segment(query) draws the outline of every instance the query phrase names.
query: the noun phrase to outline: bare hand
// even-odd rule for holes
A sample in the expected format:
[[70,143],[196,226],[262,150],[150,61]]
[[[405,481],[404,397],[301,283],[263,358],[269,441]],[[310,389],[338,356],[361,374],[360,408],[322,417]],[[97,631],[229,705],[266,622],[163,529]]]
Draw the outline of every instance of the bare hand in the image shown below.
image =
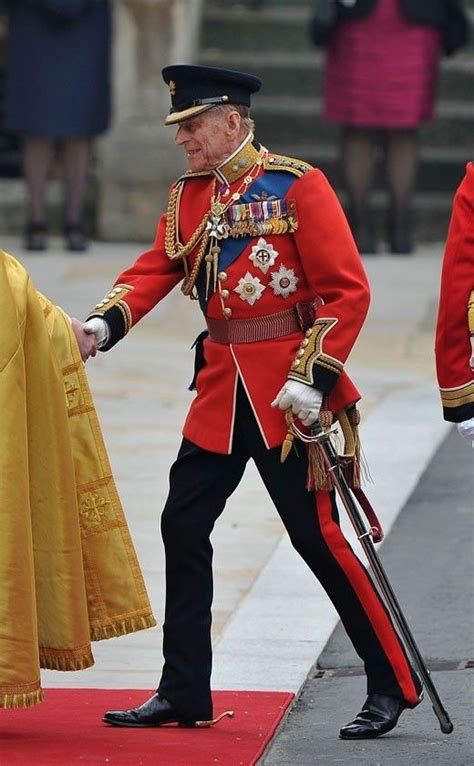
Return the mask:
[[95,357],[97,352],[97,339],[96,335],[85,332],[84,327],[82,322],[75,318],[71,318],[71,322],[72,328],[76,337],[83,362],[86,362],[89,357]]

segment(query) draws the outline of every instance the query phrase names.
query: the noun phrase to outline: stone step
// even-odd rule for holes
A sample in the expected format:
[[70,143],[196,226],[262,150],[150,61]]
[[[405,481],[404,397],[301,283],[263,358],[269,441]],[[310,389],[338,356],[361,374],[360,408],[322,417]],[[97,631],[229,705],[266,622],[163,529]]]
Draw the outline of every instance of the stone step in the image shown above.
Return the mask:
[[232,6],[224,8],[213,7],[206,9],[202,25],[200,45],[201,49],[217,46],[227,52],[237,47],[240,51],[264,50],[313,50],[308,34],[309,8],[301,6],[295,7],[264,8],[255,12],[240,6]]
[[[418,192],[444,192],[456,189],[464,175],[467,158],[465,151],[456,147],[446,147],[440,150],[422,146],[420,153],[416,187]],[[285,144],[273,141],[268,147],[275,152],[299,158],[322,170],[327,176],[333,186],[340,189],[343,185],[343,181],[338,142],[327,144],[312,143],[307,145]],[[373,185],[375,189],[385,189],[386,182],[381,149],[376,164],[376,170]]]
[[[218,47],[230,52],[237,47],[242,51],[263,50],[270,51],[290,51],[315,50],[308,36],[308,25],[311,9],[307,4],[295,6],[289,4],[265,5],[256,10],[240,4],[223,4],[210,5],[205,8],[200,43],[201,48]],[[463,50],[472,54],[474,50],[474,34]],[[472,27],[474,23],[474,10],[472,6],[468,12]]]
[[[298,144],[309,144],[313,141],[332,143],[335,127],[322,120],[322,108],[321,99],[303,98],[286,96],[281,98],[257,94],[254,100],[253,115],[258,126],[258,132],[263,143],[277,139],[288,145],[298,142]],[[438,119],[422,128],[422,145],[427,146],[454,146],[466,148],[466,157],[472,151],[472,138],[474,134],[474,104],[461,101],[445,102],[438,104]]]
[[[230,7],[238,7],[247,10],[258,10],[267,9],[273,7],[280,7],[288,5],[288,0],[212,0],[214,1],[207,4],[211,7],[217,8]],[[301,7],[310,8],[314,5],[314,0],[290,0],[292,7]]]
[[[264,95],[275,95],[296,94],[303,97],[311,97],[320,95],[322,91],[324,64],[324,52],[301,51],[292,52],[286,51],[267,52],[257,51],[249,52],[223,51],[218,48],[209,48],[200,51],[200,63],[212,66],[220,66],[253,72],[263,79],[263,91]],[[444,58],[441,66],[438,93],[438,99],[461,100],[473,89],[472,84],[474,80],[474,57],[461,54],[450,59]]]

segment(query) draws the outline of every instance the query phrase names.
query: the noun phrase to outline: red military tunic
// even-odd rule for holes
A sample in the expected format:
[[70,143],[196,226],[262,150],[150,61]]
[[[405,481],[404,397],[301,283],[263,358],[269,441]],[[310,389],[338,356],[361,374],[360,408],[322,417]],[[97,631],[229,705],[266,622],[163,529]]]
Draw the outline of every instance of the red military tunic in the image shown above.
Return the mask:
[[[205,449],[224,454],[231,452],[238,377],[245,387],[267,448],[280,445],[288,429],[282,412],[269,406],[289,375],[327,393],[327,408],[337,412],[355,403],[361,396],[342,368],[362,326],[369,304],[369,290],[366,276],[349,228],[337,198],[323,174],[305,163],[272,154],[252,142],[251,135],[225,164],[214,172],[184,175],[171,189],[169,210],[160,220],[154,245],[118,277],[113,289],[89,316],[104,316],[112,332],[105,351],[121,338],[177,284],[184,280],[183,292],[197,289],[206,318],[224,323],[253,318],[258,324],[262,319],[308,301],[318,303],[314,335],[306,340],[304,330],[294,326],[288,335],[250,342],[222,343],[206,338],[203,345],[205,363],[196,377],[197,394],[192,403],[182,432],[186,438]],[[209,298],[205,294],[206,259],[201,250],[202,266],[195,269],[200,250],[199,226],[206,232],[212,229],[209,211],[215,198],[225,209],[214,229],[225,221],[226,235],[210,241],[219,247],[214,290],[213,262],[209,262]],[[188,253],[186,247],[195,237],[196,243]]]
[[[437,375],[445,420],[452,422],[460,422],[474,417],[474,375],[470,334],[474,335],[474,163],[467,163],[465,176],[455,196],[443,263],[435,344]],[[471,312],[470,323],[468,316]]]

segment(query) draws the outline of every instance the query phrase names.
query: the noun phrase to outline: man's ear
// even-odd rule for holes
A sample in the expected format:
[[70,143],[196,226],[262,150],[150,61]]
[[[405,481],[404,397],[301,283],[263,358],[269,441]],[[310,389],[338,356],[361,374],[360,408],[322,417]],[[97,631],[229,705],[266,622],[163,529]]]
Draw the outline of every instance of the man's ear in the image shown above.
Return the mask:
[[227,118],[228,126],[231,131],[237,133],[240,131],[241,123],[241,115],[236,111],[232,111],[228,113]]

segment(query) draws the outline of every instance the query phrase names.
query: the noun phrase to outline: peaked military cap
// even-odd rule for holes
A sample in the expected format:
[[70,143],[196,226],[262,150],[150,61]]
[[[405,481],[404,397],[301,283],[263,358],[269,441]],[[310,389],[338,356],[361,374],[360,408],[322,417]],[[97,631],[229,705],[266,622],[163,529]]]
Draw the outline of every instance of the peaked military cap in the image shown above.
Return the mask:
[[229,104],[250,106],[250,95],[260,89],[262,82],[257,76],[237,71],[219,68],[193,65],[174,65],[163,68],[162,73],[163,78],[169,88],[171,97],[171,110],[165,121],[166,125],[175,124],[197,115],[219,104]]

